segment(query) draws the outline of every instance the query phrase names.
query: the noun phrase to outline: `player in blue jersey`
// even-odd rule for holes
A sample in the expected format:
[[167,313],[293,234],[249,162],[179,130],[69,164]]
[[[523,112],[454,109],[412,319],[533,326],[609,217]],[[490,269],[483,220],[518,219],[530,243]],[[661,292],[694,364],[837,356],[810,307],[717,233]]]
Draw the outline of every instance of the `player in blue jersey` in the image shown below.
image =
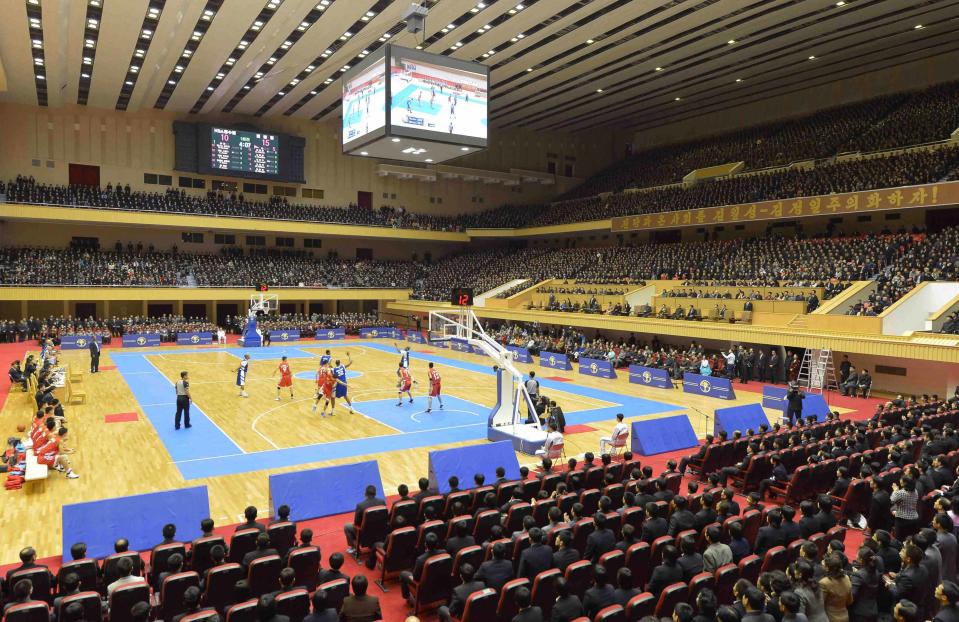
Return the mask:
[[325,354],[320,357],[320,366],[329,365],[332,359],[331,352],[328,348],[325,352]]
[[407,345],[402,348],[394,341],[394,347],[396,348],[397,352],[401,354],[401,358],[399,364],[399,366],[406,369],[410,369],[410,347],[411,346]]
[[353,413],[352,403],[348,395],[347,374],[347,369],[352,365],[352,361],[348,351],[346,352],[347,362],[343,364],[337,359],[332,369],[332,373],[335,385],[333,398],[331,404],[331,414],[335,407],[337,398],[342,398],[349,406],[349,413]]

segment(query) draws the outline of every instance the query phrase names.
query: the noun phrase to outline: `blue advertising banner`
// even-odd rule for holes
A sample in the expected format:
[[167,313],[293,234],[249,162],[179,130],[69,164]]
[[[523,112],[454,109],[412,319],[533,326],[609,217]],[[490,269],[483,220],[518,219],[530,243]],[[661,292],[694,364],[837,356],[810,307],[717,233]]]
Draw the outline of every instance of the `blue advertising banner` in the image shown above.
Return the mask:
[[785,397],[787,393],[787,389],[783,387],[764,385],[762,395],[762,406],[785,412],[786,407],[786,402]]
[[186,332],[184,333],[177,333],[176,345],[208,345],[213,343],[213,332]]
[[367,338],[392,338],[394,339],[402,337],[397,329],[390,327],[375,327],[371,328],[360,328],[359,333],[360,337]]
[[663,369],[647,367],[633,364],[629,366],[629,382],[655,388],[672,389],[673,385],[672,380],[667,371]]
[[517,346],[507,345],[506,349],[514,353],[514,361],[521,363],[532,363],[532,358],[527,348]]
[[683,384],[683,392],[700,395],[718,399],[729,400],[735,399],[735,394],[730,380],[726,378],[715,377],[711,376],[705,376],[686,372],[688,373],[684,373]]
[[161,342],[161,337],[159,333],[134,333],[132,334],[124,334],[122,337],[122,345],[124,348],[129,347],[153,347],[160,346]]
[[605,360],[586,358],[579,358],[579,373],[586,375],[612,379],[617,377],[614,369],[611,363]]
[[300,338],[300,331],[295,329],[291,329],[289,330],[271,330],[269,334],[271,342],[275,341],[278,342],[287,342],[298,341]]
[[345,328],[318,328],[315,337],[316,340],[332,340],[345,339],[346,335],[345,332]]
[[455,351],[467,353],[473,353],[472,347],[467,340],[462,339],[458,338],[451,338],[449,344],[450,342],[450,348]]
[[[80,349],[84,349],[88,348],[93,335],[61,335],[60,350]],[[97,343],[102,343],[102,340],[100,336],[96,336]]]
[[412,330],[408,330],[406,333],[406,339],[408,342],[415,343],[423,344],[427,343],[427,339],[424,337],[423,333],[418,331]]
[[566,354],[543,351],[540,354],[540,366],[553,369],[568,370],[566,371],[572,370],[572,366]]

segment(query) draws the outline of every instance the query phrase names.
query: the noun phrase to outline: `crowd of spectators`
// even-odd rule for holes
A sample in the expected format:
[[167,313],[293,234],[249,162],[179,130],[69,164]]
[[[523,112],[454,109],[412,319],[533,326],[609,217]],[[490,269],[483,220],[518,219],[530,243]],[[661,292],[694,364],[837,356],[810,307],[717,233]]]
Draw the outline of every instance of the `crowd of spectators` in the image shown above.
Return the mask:
[[291,203],[284,197],[272,197],[265,201],[248,200],[243,193],[211,191],[202,196],[189,194],[183,189],[169,188],[162,193],[155,192],[131,191],[129,184],[122,186],[109,183],[104,187],[73,185],[69,186],[39,183],[31,176],[19,176],[14,180],[0,183],[0,197],[5,196],[6,202],[61,205],[76,207],[105,208],[139,211],[239,217],[377,226],[410,229],[453,231],[460,230],[456,218],[409,212],[401,207],[382,206],[378,209],[363,208],[355,204],[342,207]]
[[420,264],[411,262],[342,259],[336,256],[313,257],[306,251],[259,250],[224,247],[219,254],[187,254],[174,250],[167,252],[138,248],[131,245],[121,250],[106,251],[89,248],[71,248],[67,249],[10,247],[0,249],[0,271],[5,285],[69,285],[184,287],[226,286],[252,287],[262,284],[283,287],[361,288],[366,287],[398,288],[409,287],[421,269]]
[[747,204],[759,201],[794,198],[936,182],[957,177],[959,164],[959,146],[884,155],[863,159],[830,162],[813,167],[771,171],[703,181],[690,186],[680,185],[565,201],[546,205],[510,205],[462,217],[468,227],[480,226],[504,228],[537,226],[589,221],[621,216],[670,212],[717,206]]
[[632,154],[586,180],[583,184],[562,196],[558,200],[580,199],[606,192],[619,192],[628,188],[644,188],[677,183],[692,170],[727,163],[744,162],[747,170],[786,165],[797,161],[829,158],[841,153],[856,151],[869,152],[945,140],[959,125],[959,81],[934,86],[924,90],[879,97],[863,102],[832,108],[789,120],[766,124],[683,143],[667,145]]
[[[343,328],[348,336],[358,334],[360,328],[384,327],[394,326],[393,322],[384,319],[380,319],[377,313],[355,313],[346,312],[335,314],[303,314],[299,313],[271,315],[258,321],[257,327],[264,332],[278,330],[298,330],[303,338],[314,338],[318,332],[331,329]],[[245,318],[227,316],[225,321],[227,333],[241,334],[246,321]]]

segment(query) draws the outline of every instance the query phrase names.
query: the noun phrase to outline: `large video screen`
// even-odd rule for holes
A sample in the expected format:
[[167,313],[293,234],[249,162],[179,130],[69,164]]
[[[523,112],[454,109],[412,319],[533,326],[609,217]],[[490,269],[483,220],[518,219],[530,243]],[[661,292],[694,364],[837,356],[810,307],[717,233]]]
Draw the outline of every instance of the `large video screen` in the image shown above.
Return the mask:
[[280,170],[279,139],[277,135],[223,128],[211,127],[210,168],[216,170],[245,173],[268,176],[277,176]]
[[381,59],[355,73],[351,73],[344,76],[342,87],[342,118],[343,122],[342,141],[344,145],[362,138],[371,133],[384,127],[386,123],[386,71],[385,64]]
[[488,134],[487,120],[488,110],[488,68],[483,65],[390,45],[390,83],[391,101],[390,112],[391,134],[398,133],[453,142],[463,137],[469,138],[468,144],[485,144]]

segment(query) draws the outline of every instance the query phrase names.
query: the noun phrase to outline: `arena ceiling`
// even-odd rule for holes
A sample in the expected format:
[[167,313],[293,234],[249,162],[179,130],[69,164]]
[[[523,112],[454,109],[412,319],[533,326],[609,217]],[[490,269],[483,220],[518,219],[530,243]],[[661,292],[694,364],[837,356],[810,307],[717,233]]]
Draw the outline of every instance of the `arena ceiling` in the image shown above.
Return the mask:
[[388,41],[491,66],[491,125],[573,131],[612,126],[640,129],[730,107],[774,93],[784,93],[912,61],[959,51],[959,0],[420,0],[430,8],[424,34],[407,34],[401,17],[410,0],[7,0],[0,28],[0,66],[6,67],[6,92],[0,92],[0,101],[56,106],[76,104],[124,110],[160,109],[182,113],[230,112],[269,117],[285,115],[319,120],[339,116],[340,73]]

